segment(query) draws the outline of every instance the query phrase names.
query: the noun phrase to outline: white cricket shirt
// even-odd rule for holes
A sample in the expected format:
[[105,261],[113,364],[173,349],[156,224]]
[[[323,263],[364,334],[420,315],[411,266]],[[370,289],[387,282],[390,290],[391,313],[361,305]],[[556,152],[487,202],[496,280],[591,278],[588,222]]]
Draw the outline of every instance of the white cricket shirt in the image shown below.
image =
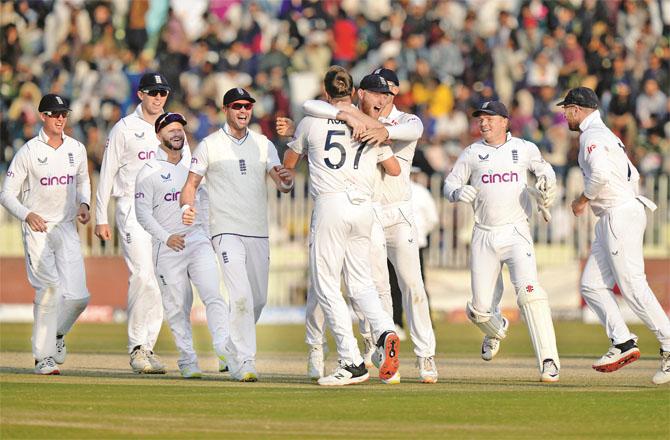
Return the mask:
[[138,222],[155,240],[165,243],[172,234],[186,234],[192,232],[197,228],[201,228],[208,235],[206,227],[208,220],[206,193],[205,185],[200,185],[196,194],[196,200],[195,207],[197,211],[195,223],[189,226],[183,224],[179,200],[180,194],[189,174],[190,161],[187,155],[183,154],[179,163],[173,164],[167,161],[167,154],[159,148],[155,158],[146,162],[138,174],[135,189],[135,211]]
[[[96,224],[108,224],[108,206],[110,197],[133,197],[137,175],[145,162],[156,157],[156,153],[160,148],[160,142],[157,137],[153,125],[144,120],[140,103],[134,112],[118,121],[111,130],[107,141],[101,167],[96,197]],[[186,141],[182,152],[190,159],[190,150]]]
[[371,201],[374,189],[374,182],[377,164],[393,156],[389,146],[373,147],[352,140],[350,128],[343,121],[306,116],[299,124],[296,130],[295,139],[287,145],[298,154],[307,155],[309,167],[311,196],[315,198],[321,194],[347,192],[354,191]]
[[462,152],[452,170],[445,180],[445,195],[452,203],[457,201],[455,191],[468,183],[479,190],[474,203],[475,223],[485,226],[499,226],[527,221],[532,213],[532,206],[530,197],[526,190],[527,182],[527,172],[531,170],[537,177],[545,176],[549,185],[555,184],[556,178],[552,168],[542,157],[537,146],[533,143],[513,137],[508,132],[506,142],[497,147],[486,144],[483,140],[473,143]]
[[0,195],[0,203],[16,217],[23,221],[30,212],[34,212],[48,222],[68,222],[74,220],[81,203],[85,203],[90,206],[91,191],[86,150],[83,144],[66,135],[62,134],[63,144],[55,149],[47,144],[48,137],[42,128],[37,136],[31,139],[18,150],[9,167],[5,177]]
[[584,119],[580,125],[581,133],[579,139],[580,147],[578,161],[584,177],[585,186],[584,195],[590,199],[590,205],[595,215],[600,216],[609,208],[622,204],[638,195],[639,174],[626,155],[623,142],[609,130],[601,119],[599,112],[596,110]]

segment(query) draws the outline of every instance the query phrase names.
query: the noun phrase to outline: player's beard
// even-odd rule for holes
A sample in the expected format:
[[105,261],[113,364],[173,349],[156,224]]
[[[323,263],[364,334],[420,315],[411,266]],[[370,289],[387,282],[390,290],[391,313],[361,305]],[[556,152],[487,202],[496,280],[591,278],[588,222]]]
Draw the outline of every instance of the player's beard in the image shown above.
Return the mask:
[[580,124],[575,121],[568,121],[568,126],[570,131],[580,132],[580,128],[579,126]]
[[163,143],[165,147],[169,148],[167,149],[178,151],[182,149],[184,145],[185,141],[184,137],[180,135],[176,135],[168,139],[165,139]]

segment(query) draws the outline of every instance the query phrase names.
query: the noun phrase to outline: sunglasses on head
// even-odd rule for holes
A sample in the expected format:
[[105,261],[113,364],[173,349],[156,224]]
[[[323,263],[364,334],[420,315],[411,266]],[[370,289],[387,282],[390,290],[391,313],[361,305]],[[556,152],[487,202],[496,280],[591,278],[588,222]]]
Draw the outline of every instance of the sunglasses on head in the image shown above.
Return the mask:
[[155,90],[145,91],[142,92],[152,97],[155,97],[159,95],[162,97],[166,97],[168,94],[168,90],[156,89]]
[[42,112],[47,116],[53,118],[58,118],[60,117],[67,118],[68,114],[68,111],[44,111],[46,112]]
[[253,108],[254,104],[252,103],[248,103],[244,104],[240,103],[235,103],[228,105],[228,107],[234,110],[239,110],[243,108],[247,110],[251,110]]

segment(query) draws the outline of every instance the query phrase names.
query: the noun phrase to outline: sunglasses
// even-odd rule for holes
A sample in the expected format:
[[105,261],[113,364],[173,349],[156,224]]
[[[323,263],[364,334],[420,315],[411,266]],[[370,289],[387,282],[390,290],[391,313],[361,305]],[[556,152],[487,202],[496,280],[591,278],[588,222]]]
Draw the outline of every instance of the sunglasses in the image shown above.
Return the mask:
[[234,110],[239,110],[243,108],[247,110],[251,110],[253,108],[254,104],[252,103],[248,103],[244,104],[240,103],[235,103],[228,105],[228,107]]
[[166,90],[152,90],[148,91],[143,91],[143,93],[148,95],[152,97],[155,97],[159,95],[162,97],[166,97],[167,96],[169,92]]
[[59,117],[67,118],[69,112],[67,111],[46,111],[42,113],[51,118],[61,118]]

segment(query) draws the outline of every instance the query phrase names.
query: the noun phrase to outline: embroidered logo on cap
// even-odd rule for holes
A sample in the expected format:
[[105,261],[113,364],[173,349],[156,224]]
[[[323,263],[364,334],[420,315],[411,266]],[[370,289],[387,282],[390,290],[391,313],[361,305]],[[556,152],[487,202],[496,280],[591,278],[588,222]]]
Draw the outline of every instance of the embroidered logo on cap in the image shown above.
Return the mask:
[[155,75],[155,82],[158,84],[162,84],[162,81],[160,75]]
[[55,99],[57,100],[58,104],[63,105],[64,105],[64,103],[60,97],[58,96],[56,96]]

